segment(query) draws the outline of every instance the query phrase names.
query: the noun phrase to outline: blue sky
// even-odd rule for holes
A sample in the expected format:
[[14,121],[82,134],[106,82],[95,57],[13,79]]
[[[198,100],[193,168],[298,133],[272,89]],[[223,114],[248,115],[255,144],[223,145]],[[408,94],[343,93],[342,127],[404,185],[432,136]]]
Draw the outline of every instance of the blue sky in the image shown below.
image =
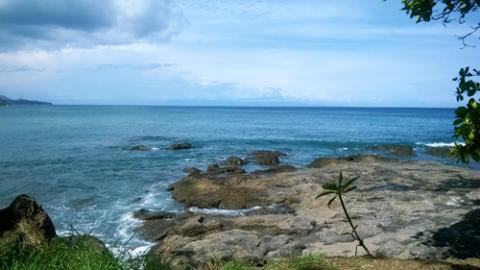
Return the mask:
[[[462,66],[479,66],[480,48],[461,48],[461,43],[455,36],[467,32],[468,25],[451,24],[446,28],[437,22],[417,24],[401,10],[401,0],[378,1],[341,0],[337,1],[315,0],[171,0],[0,0],[0,93],[15,98],[29,98],[49,101],[59,104],[199,105],[268,105],[452,107],[456,105],[454,93],[455,85],[451,80]],[[468,19],[475,23],[480,19],[477,14]]]

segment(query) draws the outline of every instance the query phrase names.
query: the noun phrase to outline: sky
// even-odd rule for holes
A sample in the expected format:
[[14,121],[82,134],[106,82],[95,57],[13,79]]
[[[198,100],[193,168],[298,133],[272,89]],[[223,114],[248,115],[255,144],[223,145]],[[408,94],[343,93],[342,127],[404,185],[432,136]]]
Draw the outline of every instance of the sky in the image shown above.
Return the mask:
[[480,48],[464,48],[456,36],[468,32],[469,22],[479,22],[479,14],[472,15],[464,26],[453,23],[446,27],[438,22],[418,24],[401,10],[401,0],[336,0],[101,0],[0,0],[0,94],[15,98],[24,98],[48,101],[58,104],[135,105],[334,106],[391,107],[453,107],[457,105],[454,93],[456,84],[451,80],[462,66],[478,66],[480,62]]

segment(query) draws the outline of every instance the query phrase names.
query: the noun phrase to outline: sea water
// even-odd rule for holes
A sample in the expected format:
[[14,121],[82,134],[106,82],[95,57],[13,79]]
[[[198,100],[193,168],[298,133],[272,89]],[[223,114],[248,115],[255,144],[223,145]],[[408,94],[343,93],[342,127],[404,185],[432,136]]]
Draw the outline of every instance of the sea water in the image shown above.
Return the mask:
[[[452,144],[454,109],[376,108],[264,108],[242,107],[162,107],[140,106],[12,106],[0,108],[0,207],[6,207],[15,196],[24,193],[34,197],[41,203],[53,220],[58,231],[64,235],[73,231],[97,235],[111,246],[118,243],[135,249],[148,244],[137,233],[135,229],[140,223],[131,216],[133,211],[143,208],[151,210],[183,211],[167,191],[169,185],[185,176],[184,168],[194,166],[204,170],[208,164],[220,162],[231,155],[242,157],[255,150],[278,150],[288,154],[281,162],[301,167],[318,157],[327,156],[341,156],[367,152],[369,146],[388,143],[408,144],[415,148],[418,155],[414,159],[430,159],[447,163],[455,162],[429,156],[425,152],[426,146],[443,146]],[[163,149],[176,142],[188,142],[193,145],[193,149],[173,151]],[[151,151],[131,151],[127,149],[140,144],[147,146]],[[247,170],[259,169],[254,165],[248,165]]]

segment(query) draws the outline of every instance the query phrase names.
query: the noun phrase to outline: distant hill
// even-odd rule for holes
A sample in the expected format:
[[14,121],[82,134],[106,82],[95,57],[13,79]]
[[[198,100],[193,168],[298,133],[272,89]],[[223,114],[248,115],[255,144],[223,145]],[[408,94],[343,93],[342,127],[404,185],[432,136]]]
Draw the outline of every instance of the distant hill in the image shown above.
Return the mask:
[[13,105],[52,105],[52,103],[39,101],[30,100],[22,99],[12,99],[7,97],[3,95],[0,95],[0,106]]

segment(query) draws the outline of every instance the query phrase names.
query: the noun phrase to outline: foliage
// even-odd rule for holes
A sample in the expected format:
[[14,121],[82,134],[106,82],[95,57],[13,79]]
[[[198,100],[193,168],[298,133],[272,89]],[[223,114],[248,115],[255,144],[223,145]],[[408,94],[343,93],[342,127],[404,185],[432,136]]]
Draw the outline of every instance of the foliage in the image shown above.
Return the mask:
[[463,23],[465,19],[466,15],[479,9],[480,7],[480,1],[476,0],[401,0],[404,6],[403,10],[404,10],[409,14],[411,18],[416,17],[418,22],[422,22],[420,21],[428,22],[431,20],[443,20],[443,22],[447,23],[453,20],[452,15],[458,15],[459,22]]
[[462,138],[465,144],[456,144],[452,151],[453,155],[457,157],[461,161],[465,163],[469,161],[470,157],[477,162],[480,161],[480,104],[474,97],[478,90],[480,92],[480,82],[474,81],[471,77],[480,76],[480,71],[475,69],[472,71],[467,67],[461,69],[458,77],[454,78],[454,80],[459,82],[456,92],[458,101],[464,100],[464,95],[470,98],[469,99],[466,105],[458,107],[455,112],[456,118],[454,122],[455,134],[455,138]]
[[[462,138],[465,144],[456,144],[452,149],[451,153],[459,162],[468,163],[471,157],[475,161],[480,161],[480,109],[478,101],[474,97],[477,91],[480,91],[480,83],[471,77],[480,76],[480,72],[474,68],[472,72],[468,66],[460,69],[458,77],[453,79],[459,83],[456,91],[457,97],[457,101],[463,101],[465,94],[469,99],[466,105],[458,107],[455,112],[456,118],[453,124],[455,132],[454,138],[458,139]],[[416,18],[417,22],[428,22],[431,20],[441,20],[445,24],[449,23],[456,19],[461,24],[465,23],[468,15],[480,10],[480,0],[402,0],[404,9],[411,18]],[[462,40],[464,47],[471,46],[465,41],[480,29],[480,22],[476,22],[476,25],[471,26],[471,31],[457,38]]]
[[354,183],[359,177],[352,178],[343,184],[343,175],[341,171],[338,180],[338,184],[334,182],[327,183],[322,186],[325,191],[320,194],[315,198],[317,198],[328,195],[334,194],[334,196],[330,199],[328,203],[329,208],[333,202],[338,198],[340,202],[345,215],[352,229],[352,233],[351,234],[358,243],[355,249],[355,253],[356,255],[358,246],[362,247],[369,256],[371,256],[371,253],[365,245],[363,239],[359,235],[356,229],[358,225],[354,225],[349,215],[344,202],[342,195],[343,195],[355,189]]

